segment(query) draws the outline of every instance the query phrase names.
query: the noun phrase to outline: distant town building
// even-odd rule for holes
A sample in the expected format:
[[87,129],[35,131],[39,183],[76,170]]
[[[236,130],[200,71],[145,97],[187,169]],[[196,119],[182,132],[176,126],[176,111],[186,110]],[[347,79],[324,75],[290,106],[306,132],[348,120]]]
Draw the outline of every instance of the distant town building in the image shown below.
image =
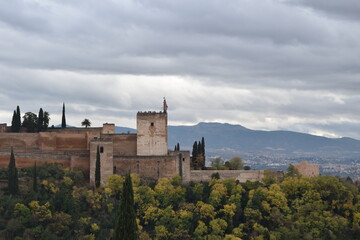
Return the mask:
[[311,164],[306,161],[302,161],[302,162],[298,164],[294,164],[294,166],[299,172],[302,176],[308,177],[319,176],[320,174],[320,165],[318,164]]

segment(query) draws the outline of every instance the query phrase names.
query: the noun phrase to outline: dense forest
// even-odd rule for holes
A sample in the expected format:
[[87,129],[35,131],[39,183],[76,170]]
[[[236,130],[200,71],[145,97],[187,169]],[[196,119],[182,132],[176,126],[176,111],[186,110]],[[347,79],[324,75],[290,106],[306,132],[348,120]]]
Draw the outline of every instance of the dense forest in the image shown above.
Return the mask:
[[[302,177],[291,171],[280,180],[268,175],[262,183],[258,182],[239,183],[233,179],[219,180],[215,174],[211,182],[193,182],[183,186],[180,176],[175,176],[171,179],[164,179],[144,184],[136,175],[132,174],[135,207],[140,239],[206,239],[210,240],[221,239],[257,239],[360,239],[360,205],[358,188],[348,179],[342,179],[332,176],[322,176],[310,178]],[[0,239],[111,239],[115,219],[122,193],[124,178],[118,175],[112,175],[108,180],[106,185],[95,189],[87,184],[88,180],[82,171],[65,169],[56,164],[44,164],[35,168],[23,169],[19,170],[19,194],[9,194],[7,189],[8,173],[7,169],[0,170]]]

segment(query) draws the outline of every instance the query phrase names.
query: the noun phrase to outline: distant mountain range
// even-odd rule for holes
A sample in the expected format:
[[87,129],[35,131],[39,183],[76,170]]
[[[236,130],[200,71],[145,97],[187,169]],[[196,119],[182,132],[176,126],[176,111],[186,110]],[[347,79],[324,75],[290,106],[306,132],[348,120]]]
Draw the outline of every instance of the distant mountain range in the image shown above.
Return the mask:
[[[302,133],[287,131],[268,131],[252,130],[239,125],[233,125],[225,123],[202,123],[192,126],[169,126],[169,149],[179,142],[182,149],[192,150],[193,141],[199,141],[203,137],[205,138],[206,148],[212,152],[217,149],[220,153],[224,150],[240,152],[253,152],[273,154],[311,154],[327,156],[344,155],[349,156],[360,155],[360,141],[355,139],[347,138],[328,138]],[[116,132],[128,132],[135,133],[136,129],[116,127]]]

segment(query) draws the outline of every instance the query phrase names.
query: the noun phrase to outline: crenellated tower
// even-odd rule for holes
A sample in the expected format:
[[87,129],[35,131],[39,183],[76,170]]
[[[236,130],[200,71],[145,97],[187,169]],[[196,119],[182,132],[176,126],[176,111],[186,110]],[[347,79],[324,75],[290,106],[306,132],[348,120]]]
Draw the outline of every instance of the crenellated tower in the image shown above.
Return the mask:
[[157,112],[137,112],[137,156],[161,156],[168,155],[168,143],[167,108],[166,101],[164,98],[164,107],[163,111]]

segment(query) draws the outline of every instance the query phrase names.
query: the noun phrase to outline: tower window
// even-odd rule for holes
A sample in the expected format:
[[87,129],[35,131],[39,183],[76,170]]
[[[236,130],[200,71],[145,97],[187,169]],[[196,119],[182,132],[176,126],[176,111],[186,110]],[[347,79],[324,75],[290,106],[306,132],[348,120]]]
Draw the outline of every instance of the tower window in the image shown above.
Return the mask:
[[151,122],[151,126],[154,126],[154,122]]
[[100,153],[103,153],[104,151],[104,147],[100,147]]

